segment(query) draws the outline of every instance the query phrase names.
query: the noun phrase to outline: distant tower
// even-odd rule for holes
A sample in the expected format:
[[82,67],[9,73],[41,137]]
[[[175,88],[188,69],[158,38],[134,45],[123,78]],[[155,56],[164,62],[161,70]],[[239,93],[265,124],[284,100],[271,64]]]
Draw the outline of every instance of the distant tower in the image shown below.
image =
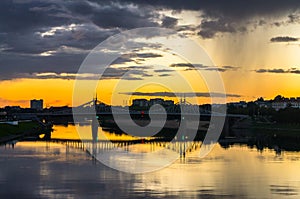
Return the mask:
[[183,97],[181,97],[180,101],[180,105],[185,105],[186,103],[186,98],[184,93]]
[[97,98],[97,94],[96,92],[96,96],[93,100],[93,104],[96,109],[98,99]]
[[99,123],[98,125],[97,112],[97,94],[96,92],[96,96],[93,100],[93,105],[95,109],[96,113],[96,114],[94,117],[93,115],[91,127],[92,129],[92,134],[93,142],[96,142],[98,139],[98,127]]

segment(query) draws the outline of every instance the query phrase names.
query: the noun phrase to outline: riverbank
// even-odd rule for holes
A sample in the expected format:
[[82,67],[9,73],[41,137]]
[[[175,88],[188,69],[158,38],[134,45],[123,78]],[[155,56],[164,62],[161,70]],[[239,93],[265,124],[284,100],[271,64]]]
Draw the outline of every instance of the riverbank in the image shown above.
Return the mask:
[[25,122],[20,121],[17,125],[14,125],[5,123],[1,123],[0,126],[0,144],[2,144],[13,140],[17,140],[22,139],[28,136],[39,136],[40,134],[44,134],[51,133],[52,129],[52,125],[48,124],[43,124],[36,121],[23,121]]
[[254,132],[258,133],[263,132],[270,134],[278,135],[295,136],[300,137],[300,124],[289,124],[271,123],[261,123],[255,122],[252,128]]
[[256,121],[250,118],[248,118],[237,122],[233,125],[231,130],[238,136],[244,137],[245,136],[256,136],[260,135],[271,136],[279,136],[296,137],[300,137],[300,124],[288,124],[272,122],[264,122]]

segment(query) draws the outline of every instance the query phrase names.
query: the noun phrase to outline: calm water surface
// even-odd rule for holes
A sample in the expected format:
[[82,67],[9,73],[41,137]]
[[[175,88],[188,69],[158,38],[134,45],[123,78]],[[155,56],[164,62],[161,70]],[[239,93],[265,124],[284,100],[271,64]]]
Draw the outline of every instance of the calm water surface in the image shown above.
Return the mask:
[[[63,144],[39,141],[41,142],[17,142],[13,149],[10,145],[0,147],[0,198],[300,198],[300,152],[284,152],[277,154],[271,149],[260,151],[243,146],[236,145],[226,149],[217,144],[211,153],[203,159],[198,158],[199,149],[194,150],[170,166],[155,172],[143,174],[130,174],[117,171],[96,162],[82,149]],[[64,127],[56,126],[53,138],[76,138],[76,132],[73,126]],[[111,137],[120,138],[116,135],[111,134]]]

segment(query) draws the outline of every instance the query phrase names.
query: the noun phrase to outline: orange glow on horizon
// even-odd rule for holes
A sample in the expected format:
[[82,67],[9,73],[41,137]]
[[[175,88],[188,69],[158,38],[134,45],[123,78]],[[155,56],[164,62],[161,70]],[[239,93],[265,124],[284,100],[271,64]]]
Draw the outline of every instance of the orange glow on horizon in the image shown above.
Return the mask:
[[18,80],[4,81],[0,82],[1,93],[0,100],[0,107],[11,105],[9,106],[16,106],[18,105],[25,108],[30,106],[30,99],[44,99],[44,107],[51,106],[62,106],[67,105],[71,106],[73,84],[73,80],[47,79],[16,79]]
[[[57,106],[66,106],[64,105],[72,106],[72,97],[74,80],[46,79],[20,79],[18,80],[4,81],[0,82],[1,93],[0,100],[0,107],[9,106],[14,106],[29,107],[31,99],[44,99],[44,107]],[[272,99],[277,95],[282,95],[286,97],[298,97],[300,92],[298,84],[300,81],[300,76],[295,74],[288,75],[284,74],[257,74],[249,75],[249,73],[245,74],[236,74],[232,75],[228,74],[222,74],[224,81],[226,92],[232,94],[238,94],[242,96],[240,98],[228,97],[226,101],[241,101],[239,100],[249,101],[254,100],[259,97],[263,97],[266,99]],[[102,80],[97,92],[99,100],[107,104],[111,104],[111,97],[113,92],[114,86],[118,80]],[[155,86],[148,86],[142,87],[137,91],[144,92],[168,92],[167,88],[159,88]],[[205,103],[210,103],[210,98],[198,98],[198,103],[202,104]],[[149,99],[152,98],[158,98],[160,97],[138,96],[131,96],[130,101],[134,99],[141,98]],[[121,105],[125,105],[122,96],[126,96],[119,94],[120,98],[118,102]],[[173,100],[178,103],[178,99],[170,97],[161,97],[161,98]],[[275,75],[276,77],[276,82],[281,82],[279,85],[274,82]]]

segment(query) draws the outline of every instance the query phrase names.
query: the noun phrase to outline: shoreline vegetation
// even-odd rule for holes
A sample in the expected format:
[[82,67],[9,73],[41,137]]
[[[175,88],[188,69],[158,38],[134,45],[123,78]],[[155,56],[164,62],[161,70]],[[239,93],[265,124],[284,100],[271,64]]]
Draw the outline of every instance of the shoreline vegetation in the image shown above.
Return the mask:
[[[279,153],[283,150],[288,151],[300,151],[300,124],[296,123],[284,123],[272,122],[268,121],[262,122],[260,118],[252,118],[250,117],[240,121],[233,125],[231,130],[235,138],[231,143],[226,141],[226,137],[222,142],[223,146],[228,147],[233,144],[246,144],[250,147],[255,147],[260,150],[267,148],[272,149]],[[245,137],[245,141],[240,142],[239,139],[244,139]]]
[[[274,136],[278,135],[283,136],[295,136],[300,137],[300,123],[279,123],[274,121],[272,122],[261,122],[249,117],[243,120],[238,122],[232,126],[232,130],[236,133],[239,134],[243,134],[243,133],[255,135],[262,134],[274,135]],[[241,133],[236,132],[239,130],[243,132]]]
[[[246,137],[280,137],[295,138],[300,139],[300,124],[296,123],[288,123],[266,122],[261,121],[256,118],[254,119],[250,117],[236,122],[233,126],[230,127],[230,133],[228,137],[239,137],[237,138]],[[28,136],[38,136],[52,131],[52,125],[46,124],[40,122],[34,121],[21,122],[16,125],[8,124],[4,123],[0,123],[0,143],[2,143],[6,140],[16,139]],[[118,128],[113,128],[114,124],[107,125],[105,123],[103,127],[100,120],[100,126],[105,129],[106,128],[116,129]],[[204,135],[204,127],[198,130],[202,132],[202,138]],[[174,128],[167,128],[169,134],[171,130],[176,130],[175,126]],[[221,138],[225,138],[227,137],[221,134]],[[140,124],[140,121],[135,122]],[[146,122],[143,120],[144,124]],[[208,125],[205,126],[208,127]]]
[[52,129],[52,125],[50,124],[45,124],[40,122],[34,121],[28,121],[24,122],[20,121],[19,123],[18,121],[18,125],[14,125],[5,123],[1,123],[0,126],[0,144],[3,144],[11,141],[23,139],[27,137],[38,137],[40,136],[38,135],[51,133]]

